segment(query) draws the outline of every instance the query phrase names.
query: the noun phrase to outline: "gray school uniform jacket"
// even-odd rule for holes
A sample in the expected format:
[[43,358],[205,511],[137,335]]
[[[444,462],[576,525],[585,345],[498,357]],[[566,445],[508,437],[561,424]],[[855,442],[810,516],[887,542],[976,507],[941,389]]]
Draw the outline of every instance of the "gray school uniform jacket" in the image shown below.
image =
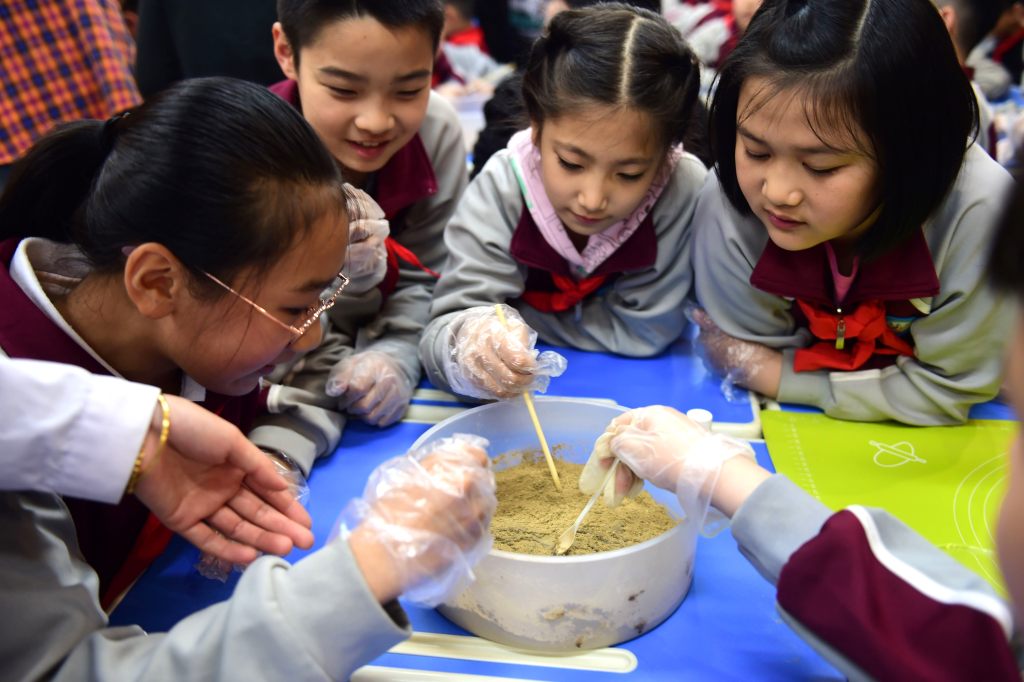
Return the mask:
[[[321,345],[301,359],[268,394],[269,415],[248,436],[258,446],[280,450],[290,456],[308,474],[316,458],[335,451],[347,417],[335,410],[337,399],[325,395],[326,378],[335,364],[354,352],[372,350],[385,352],[398,362],[413,386],[419,382],[420,368],[417,350],[420,335],[429,318],[429,308],[436,277],[424,269],[399,259],[397,269],[389,265],[390,286],[377,287],[361,295],[342,295],[331,310]],[[467,184],[466,151],[462,129],[454,109],[441,97],[431,92],[426,116],[416,137],[390,160],[367,190],[380,205],[389,220],[391,237],[413,253],[424,267],[437,272],[442,269],[446,255],[443,232]]]
[[999,598],[988,583],[884,510],[853,506],[834,513],[782,475],[774,475],[755,490],[732,518],[731,530],[741,552],[768,581],[777,586],[777,608],[785,623],[850,680],[1021,680],[1020,665],[1010,643],[1015,628],[1009,606]]
[[547,313],[535,309],[520,298],[526,289],[530,268],[514,259],[509,249],[524,211],[524,200],[513,166],[508,149],[496,153],[471,183],[444,234],[445,244],[450,255],[436,289],[429,323],[420,342],[420,358],[431,382],[444,389],[450,388],[442,368],[449,355],[454,334],[450,323],[459,312],[474,306],[508,303],[516,308],[542,341],[561,346],[641,357],[657,354],[679,337],[685,325],[683,301],[690,292],[692,280],[690,261],[690,223],[706,170],[695,156],[683,154],[649,217],[653,224],[657,252],[652,265],[620,274],[601,289],[567,311]]
[[244,571],[231,598],[190,615],[165,633],[147,633],[137,626],[111,627],[99,604],[97,575],[78,553],[75,529],[63,499],[48,493],[0,493],[0,614],[0,657],[4,678],[10,680],[252,680],[347,680],[352,671],[380,655],[410,634],[405,614],[395,602],[384,609],[370,593],[346,542],[335,541],[292,565],[277,557],[262,557]]
[[[893,264],[895,275],[887,281],[875,277],[875,287],[892,287],[881,298],[903,299],[901,305],[911,305],[914,313],[910,318],[889,318],[889,326],[900,323],[900,331],[913,339],[914,356],[900,356],[886,367],[848,371],[794,371],[795,351],[816,341],[794,314],[794,299],[753,286],[751,276],[772,248],[765,229],[756,217],[739,215],[722,192],[717,175],[709,174],[695,214],[693,257],[696,297],[717,325],[731,336],[760,343],[783,351],[783,366],[778,401],[814,405],[833,417],[859,421],[895,420],[914,425],[956,424],[966,421],[970,405],[994,398],[1001,383],[1003,350],[1014,317],[1013,303],[989,288],[986,266],[992,236],[1012,181],[1008,173],[975,144],[970,147],[952,191],[922,228],[916,253],[925,261],[926,276],[937,282],[937,294],[923,298],[897,295],[909,275],[909,265]],[[785,252],[792,263],[806,263],[814,257],[814,266],[827,273],[822,247],[818,252]],[[831,287],[831,275],[821,275],[828,283],[801,282],[795,270],[786,287]],[[869,267],[862,265],[850,293],[868,276]]]

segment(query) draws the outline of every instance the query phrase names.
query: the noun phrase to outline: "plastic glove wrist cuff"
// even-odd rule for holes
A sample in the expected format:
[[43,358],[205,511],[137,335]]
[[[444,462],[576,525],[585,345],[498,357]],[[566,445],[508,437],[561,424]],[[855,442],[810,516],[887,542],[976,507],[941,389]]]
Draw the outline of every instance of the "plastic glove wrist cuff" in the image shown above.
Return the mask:
[[263,446],[259,446],[260,450],[270,457],[278,461],[290,470],[303,474],[302,470],[294,459],[279,449]]

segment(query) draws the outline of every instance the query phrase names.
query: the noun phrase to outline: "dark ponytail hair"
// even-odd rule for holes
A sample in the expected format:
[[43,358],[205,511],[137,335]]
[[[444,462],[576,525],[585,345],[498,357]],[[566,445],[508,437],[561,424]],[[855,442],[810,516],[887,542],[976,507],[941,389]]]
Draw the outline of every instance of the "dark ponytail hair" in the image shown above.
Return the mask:
[[544,34],[534,43],[525,66],[523,81],[523,94],[527,112],[534,125],[541,127],[545,120],[571,113],[587,103],[630,108],[648,113],[657,127],[658,139],[665,148],[682,141],[694,119],[699,87],[699,62],[678,32],[659,14],[620,3],[603,3],[586,9],[563,11],[554,17]]
[[117,271],[124,265],[123,247],[149,242],[162,244],[196,275],[201,269],[228,280],[244,268],[266,269],[309,230],[314,222],[333,211],[341,215],[345,206],[340,171],[314,131],[294,108],[259,85],[229,78],[204,78],[180,82],[129,113],[106,122],[82,121],[63,126],[38,142],[14,167],[0,202],[0,238],[44,237],[77,245],[96,271]]

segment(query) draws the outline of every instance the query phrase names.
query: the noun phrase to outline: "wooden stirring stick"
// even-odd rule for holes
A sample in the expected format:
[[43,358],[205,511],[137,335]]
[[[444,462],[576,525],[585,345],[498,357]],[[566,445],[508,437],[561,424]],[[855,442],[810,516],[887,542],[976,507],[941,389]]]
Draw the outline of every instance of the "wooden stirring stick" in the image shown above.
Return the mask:
[[[556,489],[561,492],[562,488],[558,474],[554,464],[552,455],[537,415],[531,393],[530,391],[524,391],[522,395],[538,438]],[[500,304],[495,304],[495,311],[501,323],[508,329],[508,322]]]

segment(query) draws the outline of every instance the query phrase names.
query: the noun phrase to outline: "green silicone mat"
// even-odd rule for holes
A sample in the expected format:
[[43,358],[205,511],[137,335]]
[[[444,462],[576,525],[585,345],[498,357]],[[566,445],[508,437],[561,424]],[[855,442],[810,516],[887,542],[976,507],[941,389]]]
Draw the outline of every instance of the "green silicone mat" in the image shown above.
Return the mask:
[[994,552],[995,523],[1005,488],[1007,453],[1018,424],[1014,421],[973,420],[962,426],[938,427],[913,427],[890,423],[861,423],[836,420],[817,413],[764,411],[761,415],[765,439],[774,467],[833,510],[853,504],[884,508],[984,578],[1005,595]]

